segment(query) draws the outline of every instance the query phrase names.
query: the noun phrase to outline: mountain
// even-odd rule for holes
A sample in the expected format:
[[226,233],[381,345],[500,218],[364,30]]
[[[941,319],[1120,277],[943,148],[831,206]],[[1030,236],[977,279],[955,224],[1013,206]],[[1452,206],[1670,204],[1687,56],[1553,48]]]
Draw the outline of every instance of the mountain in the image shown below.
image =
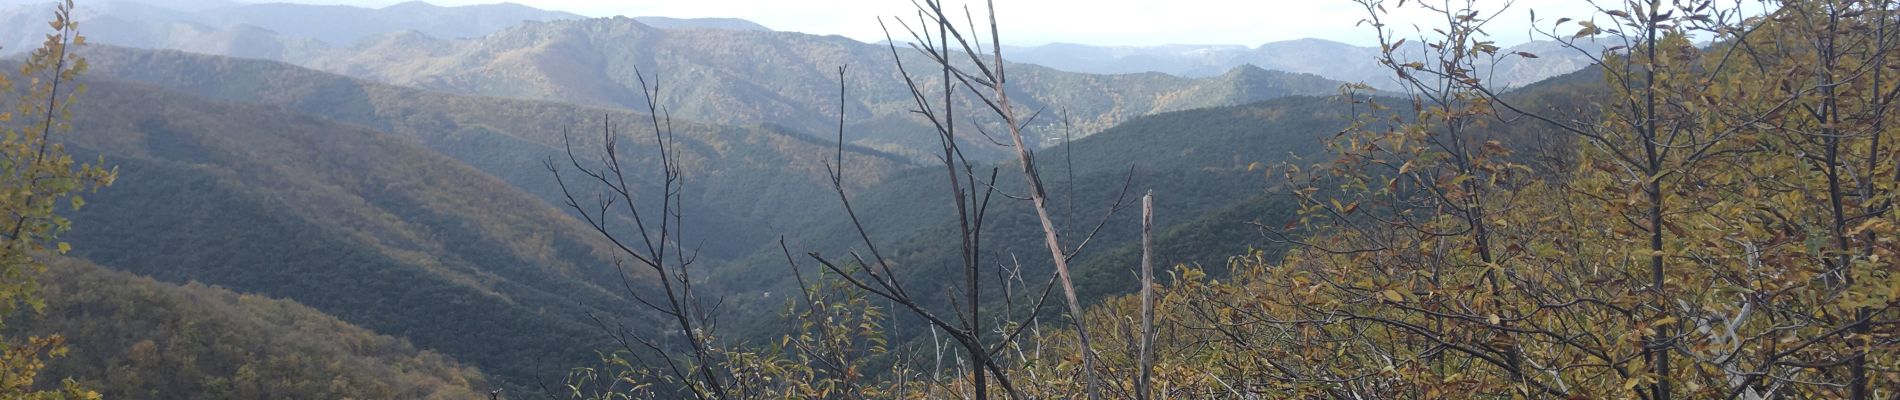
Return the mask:
[[513,27],[525,22],[581,19],[586,17],[570,13],[543,10],[512,3],[443,7],[419,1],[410,1],[376,9],[356,7],[278,3],[251,4],[205,10],[200,13],[206,21],[213,21],[224,26],[251,25],[287,35],[316,39],[337,46],[351,45],[366,37],[392,32],[413,31],[440,38],[476,38]]
[[[1036,161],[1050,197],[1051,211],[1066,244],[1073,246],[1102,218],[1125,184],[1130,189],[1122,210],[1106,223],[1071,266],[1079,297],[1087,304],[1136,289],[1134,275],[1140,257],[1137,197],[1151,190],[1156,195],[1155,265],[1162,267],[1197,264],[1216,274],[1224,273],[1228,257],[1258,250],[1275,257],[1287,248],[1261,230],[1295,221],[1300,205],[1277,184],[1284,178],[1270,171],[1284,163],[1309,168],[1329,161],[1328,141],[1368,109],[1339,97],[1293,96],[1236,106],[1199,108],[1140,117],[1088,137],[1038,151]],[[943,297],[961,279],[953,211],[940,167],[905,170],[878,184],[851,193],[860,220],[915,293],[942,306],[953,300]],[[991,229],[981,244],[988,264],[1019,266],[1031,285],[1053,273],[1032,208],[1024,201],[997,197],[984,224]],[[1516,106],[1561,118],[1589,119],[1590,104],[1601,99],[1600,70],[1586,69],[1542,81],[1504,96]],[[801,235],[792,236],[792,251],[814,251],[835,256],[863,250],[853,224],[837,203],[810,211]],[[780,309],[765,293],[785,293],[792,288],[756,272],[787,268],[776,242],[747,259],[751,264],[733,268],[732,287],[758,293],[734,293],[735,310]],[[1523,150],[1524,162],[1549,162],[1538,158],[1565,154],[1572,141],[1536,122],[1493,120],[1471,132]],[[1019,195],[1027,190],[1013,161],[978,167],[979,174],[991,167],[1000,169],[999,191]],[[774,332],[772,314],[735,318],[746,332]],[[898,322],[890,329],[902,339],[929,333]],[[1405,104],[1396,98],[1378,97],[1384,105]],[[1367,120],[1395,111],[1379,111]]]
[[[542,162],[563,157],[563,129],[571,130],[580,150],[596,146],[595,129],[606,117],[623,125],[622,150],[632,171],[651,171],[659,164],[642,114],[545,102],[449,95],[357,80],[274,62],[100,46],[88,49],[93,87],[75,113],[79,121],[71,148],[85,156],[102,155],[123,169],[119,185],[95,195],[76,223],[90,228],[69,234],[77,254],[109,266],[176,283],[197,281],[251,293],[294,300],[381,333],[397,335],[479,367],[514,388],[591,361],[601,336],[592,315],[659,329],[627,298],[599,236],[556,205],[565,199]],[[824,162],[838,156],[832,144],[773,128],[710,125],[676,120],[681,162],[689,172],[687,238],[703,251],[701,262],[713,268],[798,229],[789,222],[832,198],[823,183]],[[866,187],[908,164],[893,156],[852,148],[845,151],[851,187]],[[635,173],[635,190],[657,190],[653,177]],[[635,276],[635,289],[645,290],[642,276]]]
[[[99,46],[87,50],[93,76],[142,82],[215,99],[263,105],[222,110],[193,101],[147,100],[153,104],[189,104],[210,119],[226,113],[290,113],[337,130],[373,129],[396,142],[445,156],[513,187],[482,189],[535,195],[544,206],[560,201],[541,160],[559,156],[562,125],[584,133],[605,114],[621,121],[639,121],[640,114],[552,103],[442,94],[343,77],[274,62]],[[1316,151],[1315,136],[1337,130],[1346,106],[1323,98],[1297,97],[1245,107],[1223,107],[1156,115],[1040,152],[1053,191],[1063,204],[1075,203],[1060,215],[1064,224],[1088,223],[1113,198],[1130,166],[1136,167],[1135,189],[1162,192],[1163,227],[1175,227],[1258,196],[1267,184],[1246,166]],[[758,292],[788,293],[775,238],[783,236],[796,245],[833,254],[853,247],[854,237],[822,179],[823,164],[833,156],[830,142],[767,126],[737,127],[681,122],[677,125],[687,141],[686,169],[697,176],[686,193],[695,210],[687,218],[706,240],[707,289],[730,297],[730,310],[755,318],[729,318],[749,334],[776,335],[771,318],[782,303]],[[913,168],[902,159],[852,147],[846,154],[852,194],[871,228],[910,264],[922,267],[948,262],[941,241],[948,210],[936,206],[942,177],[939,168]],[[176,236],[202,237],[219,230],[190,221],[217,218],[174,211],[176,219],[156,218],[95,206],[86,210],[102,224],[90,232],[124,232],[127,237],[175,226],[194,229]],[[1193,101],[1322,88],[1286,88],[1281,74],[1252,67],[1207,80],[1230,93],[1191,93],[1168,101],[1180,108],[1206,107]],[[134,203],[126,208],[175,207],[192,201],[168,201],[157,193],[193,193],[199,190],[163,189],[141,190],[138,182],[173,181],[198,174],[179,172],[140,173],[130,162],[117,198],[94,199],[94,203]],[[1034,255],[1035,231],[1025,204],[1003,201],[993,211],[999,232],[990,246],[1000,252]],[[133,265],[127,269],[172,281],[197,280],[298,300],[350,320],[357,309],[283,292],[283,288],[259,282],[214,281],[191,272]],[[400,325],[357,322],[383,333],[399,334],[517,382],[527,371],[494,365],[500,359],[456,350]],[[233,211],[256,210],[256,219],[290,219],[276,231],[327,231],[267,206],[243,206],[203,200],[209,206]],[[439,212],[449,221],[415,220],[411,226],[441,238],[451,229],[483,235],[489,225],[455,222],[459,213]],[[332,165],[291,167],[321,171],[377,170],[378,159],[430,158],[430,154],[396,155],[363,154],[338,162],[361,164],[349,170]],[[1112,249],[1132,240],[1132,215],[1124,212],[1103,235],[1097,249]],[[75,232],[79,249],[123,248],[126,255],[153,250],[124,240],[92,242]],[[1113,275],[1123,260],[1099,259],[1078,267],[1078,276]],[[254,241],[274,254],[291,254],[272,247],[308,241],[256,233]],[[277,169],[226,160],[211,160],[216,170]],[[328,150],[324,141],[283,148],[356,155],[360,150]],[[233,125],[285,130],[283,121],[231,121]],[[223,249],[217,236],[175,247]],[[167,158],[191,160],[198,151],[166,150]],[[1090,294],[1119,290],[1109,283],[1091,283]],[[1284,212],[1286,208],[1265,202],[1249,210]],[[918,273],[919,285],[935,285],[939,276]],[[313,272],[288,270],[265,276],[298,277]],[[447,198],[412,202],[424,210]],[[1024,68],[1023,77],[1051,71]],[[1062,80],[1023,80],[1060,86]],[[1025,256],[1030,272],[1043,267]],[[100,86],[94,95],[122,91]],[[99,100],[101,108],[126,102]],[[389,212],[402,221],[415,214]],[[192,147],[160,144],[158,150]],[[181,114],[164,120],[191,121]],[[449,237],[444,246],[464,241]]]
[[[100,26],[90,39],[97,43],[275,60],[384,83],[453,93],[565,102],[611,108],[644,109],[639,70],[662,84],[661,101],[675,117],[738,126],[770,124],[821,137],[838,128],[837,68],[848,67],[845,111],[858,145],[913,158],[927,158],[935,144],[931,136],[908,134],[931,129],[910,111],[915,106],[888,48],[841,37],[772,31],[742,20],[641,18],[566,19],[502,5],[446,8],[411,2],[376,10],[338,6],[242,5],[189,13],[125,0],[112,0],[86,26]],[[1013,100],[1024,108],[1067,117],[1033,119],[1027,129],[1030,141],[1046,147],[1066,136],[1085,136],[1138,116],[1199,107],[1240,104],[1288,95],[1332,94],[1341,83],[1311,74],[1247,70],[1237,63],[1198,80],[1156,73],[1107,75],[1074,73],[1028,64],[1010,64]],[[1249,75],[1249,82],[1278,81],[1243,90],[1218,76],[1231,73]],[[0,42],[26,48],[36,35],[0,32]],[[985,159],[1007,158],[995,145],[968,147],[973,156]],[[909,68],[926,68],[927,61],[910,49],[898,49]],[[977,99],[960,89],[955,101],[964,109],[983,107]],[[925,89],[942,87],[932,73],[914,70]],[[965,119],[966,128],[998,129],[994,121]],[[457,32],[443,30],[464,20],[477,21]],[[13,17],[26,22],[39,15]]]
[[[200,55],[171,51],[152,51],[99,46],[87,50],[94,75],[143,82],[217,99],[267,105],[387,132],[407,139],[487,173],[555,205],[566,201],[542,161],[565,158],[562,130],[571,130],[582,145],[593,142],[603,118],[619,122],[633,136],[625,140],[630,166],[646,171],[659,167],[644,114],[558,103],[444,94],[354,79],[275,62]],[[724,239],[707,243],[707,255],[715,258],[765,242],[781,234],[793,212],[829,198],[823,166],[836,155],[832,143],[770,126],[737,127],[697,123],[681,119],[673,122],[679,138],[691,144],[681,148],[683,166],[694,175],[685,192],[698,229]],[[861,167],[846,174],[847,185],[861,188],[909,164],[896,156],[852,147],[844,153],[848,162]],[[651,187],[653,182],[635,182],[635,187]],[[656,177],[636,174],[635,179]]]
[[467,399],[485,396],[491,385],[482,373],[440,354],[418,348],[403,339],[377,334],[295,302],[239,293],[198,283],[172,284],[108,269],[78,259],[56,258],[41,281],[46,306],[42,312],[18,316],[8,329],[27,335],[62,334],[71,352],[50,362],[43,375],[71,378],[109,398],[169,399],[216,398],[362,398]]
[[[1541,82],[1564,79],[1576,72],[1592,68],[1596,62],[1590,58],[1599,55],[1591,54],[1589,58],[1579,53],[1577,49],[1568,48],[1556,42],[1548,41],[1533,41],[1502,50],[1500,54],[1521,52],[1537,55],[1538,58],[1509,57],[1499,60],[1490,66],[1491,80],[1503,83],[1515,88],[1529,88]],[[1588,51],[1600,52],[1611,47],[1602,43],[1585,41],[1576,43]],[[1583,79],[1600,80],[1601,74],[1584,74]]]
[[[665,324],[632,304],[628,290],[645,290],[648,277],[615,272],[613,249],[560,205],[566,198],[542,165],[563,158],[570,137],[584,150],[597,148],[596,127],[618,123],[631,171],[655,171],[659,158],[643,113],[627,111],[645,103],[633,66],[660,82],[665,110],[677,119],[679,157],[688,174],[689,242],[702,250],[706,296],[719,296],[740,341],[774,337],[788,284],[776,239],[784,237],[798,250],[837,255],[858,249],[854,230],[825,184],[824,171],[835,155],[845,159],[848,189],[866,224],[918,293],[934,297],[952,290],[956,245],[944,239],[951,225],[939,168],[913,165],[937,139],[914,115],[889,49],[844,38],[739,29],[658,29],[630,18],[530,22],[476,39],[445,39],[414,31],[377,34],[346,48],[309,38],[277,54],[296,63],[105,46],[87,48],[92,68],[69,149],[82,157],[102,156],[123,168],[121,184],[97,195],[76,219],[75,256],[171,284],[197,283],[296,302],[374,332],[396,336],[486,372],[496,387],[522,388],[584,363],[606,345],[594,317],[661,332]],[[1161,263],[1220,263],[1219,256],[1274,245],[1253,234],[1253,223],[1283,223],[1295,209],[1254,166],[1325,157],[1320,140],[1347,124],[1349,105],[1321,94],[1336,93],[1339,81],[1242,65],[1200,79],[1157,73],[1103,75],[1067,72],[1028,64],[1008,64],[1021,106],[1046,113],[1030,127],[1066,239],[1072,245],[1128,181],[1133,195],[1153,189],[1160,196]],[[1126,291],[1136,229],[1132,210],[1117,214],[1076,263],[1076,281],[1088,301]],[[1037,228],[1026,203],[1000,198],[992,211],[985,264],[1020,260],[1026,276],[1048,276]],[[1003,172],[1002,191],[1021,194],[1023,185],[1004,147],[984,142],[975,129],[965,129],[971,155]],[[830,141],[838,118],[834,67],[847,64],[844,135],[851,143],[839,154]],[[635,191],[656,190],[650,176],[636,175]],[[914,325],[894,324],[899,335],[920,335]],[[252,37],[290,38],[261,28]],[[977,106],[968,95],[959,95],[963,111]]]
[[[298,64],[366,79],[447,92],[531,99],[555,100],[607,107],[644,108],[639,81],[641,74],[661,84],[661,100],[675,116],[725,124],[748,125],[770,123],[821,136],[836,129],[838,68],[846,65],[847,103],[844,111],[858,145],[913,157],[925,157],[936,139],[912,133],[930,129],[909,111],[915,106],[888,48],[837,36],[819,36],[786,32],[704,29],[663,30],[626,18],[533,22],[476,40],[432,40],[407,35],[364,43],[352,54]],[[1230,105],[1289,95],[1334,93],[1340,83],[1313,75],[1266,71],[1243,71],[1251,81],[1274,80],[1274,84],[1255,85],[1256,90],[1235,90],[1232,80],[1183,78],[1161,74],[1100,75],[1065,72],[1027,64],[1010,64],[1013,100],[1026,109],[1067,115],[1077,136],[1084,136],[1140,115],[1214,105]],[[1039,118],[1028,127],[1033,140],[1046,145],[1066,132],[1060,118]],[[921,69],[927,63],[907,48],[898,52],[928,90],[938,83]],[[970,150],[981,157],[1001,158],[1002,151],[975,145]],[[967,109],[980,106],[973,97],[960,93],[958,103]]]
[[[935,140],[905,133],[929,128],[908,111],[915,107],[887,47],[839,37],[773,31],[748,21],[729,19],[618,18],[586,19],[514,5],[439,7],[413,1],[380,9],[280,4],[227,6],[189,13],[125,0],[112,0],[92,23],[101,27],[93,42],[274,60],[386,83],[454,93],[568,102],[611,108],[644,109],[636,67],[664,84],[661,100],[676,117],[743,126],[769,123],[818,136],[835,129],[837,67],[849,66],[846,112],[858,137],[855,144],[914,158],[927,158]],[[1028,110],[1043,110],[1068,117],[1035,119],[1027,131],[1032,141],[1046,147],[1067,136],[1085,136],[1138,116],[1200,107],[1242,104],[1281,96],[1332,94],[1341,82],[1365,82],[1387,90],[1396,89],[1389,72],[1372,61],[1377,49],[1303,38],[1249,48],[1238,46],[1101,47],[1061,44],[1008,50],[1017,102]],[[1507,58],[1497,64],[1496,80],[1505,85],[1520,86],[1588,64],[1570,51],[1539,51],[1540,59]],[[1238,72],[1276,81],[1282,90],[1239,90],[1221,76]],[[969,146],[977,158],[1002,159],[1007,155],[985,146]],[[908,49],[900,50],[910,68],[924,68],[928,63]],[[29,46],[32,35],[0,33],[15,38],[13,48]],[[1549,43],[1534,42],[1505,51],[1548,50]],[[965,108],[982,106],[973,97],[960,93],[958,103]],[[967,127],[996,128],[993,121],[978,121]],[[921,73],[922,85],[938,87],[928,73]],[[1271,72],[1245,71],[1248,65]]]
[[[841,37],[772,31],[753,22],[733,19],[680,19],[659,17],[586,19],[509,4],[444,8],[413,1],[379,9],[289,4],[243,4],[189,11],[146,0],[102,0],[79,14],[92,43],[280,61],[373,81],[451,93],[566,102],[607,108],[645,109],[637,68],[663,84],[661,101],[676,117],[737,126],[770,124],[821,137],[838,128],[837,68],[848,67],[845,111],[857,145],[913,158],[928,158],[935,139],[908,133],[931,128],[909,111],[915,106],[888,48]],[[1050,146],[1065,136],[1085,136],[1138,116],[1197,107],[1239,104],[1281,96],[1332,94],[1341,83],[1310,74],[1241,70],[1241,63],[1207,74],[1208,78],[1234,72],[1277,81],[1277,90],[1238,90],[1231,80],[1185,78],[1160,74],[1079,74],[1019,63],[1010,65],[1015,102],[1028,109],[1065,115],[1067,119],[1037,118],[1027,128],[1032,142]],[[0,15],[14,29],[0,28],[0,44],[11,49],[32,48],[40,37],[30,27],[46,17],[43,6]],[[1007,158],[997,146],[969,146],[972,156],[987,159]],[[927,61],[910,49],[899,49],[909,68],[925,68]],[[977,99],[960,90],[955,102],[964,109],[983,107]],[[932,75],[918,69],[919,84],[941,88]],[[966,120],[966,128],[997,128],[994,121]]]
[[[200,53],[277,60],[300,60],[334,49],[347,49],[365,39],[385,35],[410,33],[437,38],[477,38],[531,21],[575,20],[587,17],[571,13],[539,9],[515,3],[503,3],[444,7],[416,0],[378,8],[269,2],[248,4],[219,0],[91,0],[80,2],[76,17],[85,24],[84,33],[94,42],[129,47],[182,50]],[[6,49],[23,50],[38,45],[38,25],[25,22],[48,19],[54,3],[48,0],[0,0],[0,21],[10,22],[0,29],[0,42]],[[709,29],[771,31],[768,27],[738,18],[676,18],[652,16],[634,18],[640,22],[662,29]]]
[[[414,32],[440,38],[479,37],[527,22],[585,18],[575,14],[537,9],[513,3],[444,7],[413,1],[375,9],[349,6],[278,3],[242,4],[211,0],[93,0],[79,3],[75,16],[82,23],[83,31],[93,42],[143,48],[176,49],[203,53],[278,60],[304,59],[335,48],[345,48],[368,37],[399,32]],[[10,23],[0,30],[0,44],[10,51],[37,48],[41,24],[17,24],[13,22],[42,21],[49,19],[53,3],[43,0],[22,0],[17,6],[0,6],[0,20]]]
[[75,129],[66,148],[80,158],[103,157],[121,169],[118,185],[88,197],[92,204],[74,216],[75,225],[88,227],[68,234],[75,256],[170,283],[201,282],[247,293],[293,300],[376,332],[404,337],[419,345],[477,366],[512,384],[525,384],[548,370],[544,365],[573,365],[590,360],[600,337],[589,315],[640,320],[612,270],[608,247],[586,227],[544,201],[408,139],[277,108],[216,102],[144,85],[89,79],[90,91],[74,108]]
[[[1375,47],[1365,47],[1318,39],[1298,39],[1268,43],[1252,48],[1228,45],[1101,46],[1073,44],[1054,44],[1006,49],[1012,61],[1042,65],[1061,70],[1105,74],[1157,72],[1190,77],[1214,76],[1242,65],[1252,65],[1264,69],[1313,74],[1340,81],[1365,83],[1384,90],[1400,90],[1390,71],[1376,62],[1381,52]],[[1533,41],[1501,50],[1498,54],[1533,53],[1539,58],[1505,57],[1494,63],[1480,63],[1494,74],[1490,79],[1499,86],[1521,87],[1545,79],[1573,72],[1592,63],[1587,57],[1548,41]]]
[[1053,43],[1037,46],[1005,46],[1005,52],[1012,61],[1041,65],[1067,71],[1101,74],[1119,74],[1157,72],[1190,77],[1204,77],[1216,75],[1241,64],[1233,60],[1239,55],[1253,50],[1241,45],[1188,45],[1182,44],[1154,46],[1101,46],[1067,43]]
[[167,48],[205,54],[224,54],[237,57],[272,59],[300,59],[313,57],[329,50],[329,46],[314,39],[287,36],[251,25],[242,25],[220,28],[190,23],[159,24],[111,15],[105,15],[86,20],[87,36],[101,38],[105,42],[143,48]]
[[[1152,190],[1156,194],[1157,266],[1184,263],[1217,263],[1250,247],[1272,248],[1251,223],[1283,224],[1298,207],[1287,198],[1267,195],[1275,180],[1263,176],[1257,166],[1324,156],[1322,139],[1347,126],[1349,105],[1336,98],[1295,96],[1238,106],[1204,108],[1140,117],[1088,137],[1037,152],[1037,162],[1050,197],[1051,211],[1066,245],[1073,246],[1104,216],[1126,183],[1129,190],[1123,208],[1090,240],[1088,250],[1071,264],[1077,287],[1085,302],[1127,291],[1139,253],[1129,250],[1139,241],[1139,195]],[[941,167],[908,169],[883,182],[851,193],[860,220],[915,294],[939,306],[949,305],[952,286],[962,281],[954,221]],[[1028,202],[998,197],[989,206],[983,243],[985,264],[1019,266],[1030,285],[1040,286],[1053,270],[1033,211]],[[832,256],[864,251],[852,223],[836,203],[809,212],[802,235],[790,237],[793,252],[814,251]],[[767,279],[756,273],[719,277],[737,282],[732,286],[756,292],[733,294],[734,310],[779,310],[780,301],[760,294],[794,291],[780,279]],[[989,167],[1000,168],[999,191],[1019,195],[1027,190],[1014,163],[980,165],[977,172],[987,177]],[[750,258],[754,265],[733,268],[733,272],[784,270],[786,263],[775,242]],[[735,318],[747,332],[771,332],[777,322],[770,314],[750,314]],[[893,334],[905,340],[928,334],[915,324],[892,323]]]
[[633,18],[639,22],[660,29],[714,29],[756,31],[772,31],[772,29],[748,20],[733,18],[679,18],[649,16]]

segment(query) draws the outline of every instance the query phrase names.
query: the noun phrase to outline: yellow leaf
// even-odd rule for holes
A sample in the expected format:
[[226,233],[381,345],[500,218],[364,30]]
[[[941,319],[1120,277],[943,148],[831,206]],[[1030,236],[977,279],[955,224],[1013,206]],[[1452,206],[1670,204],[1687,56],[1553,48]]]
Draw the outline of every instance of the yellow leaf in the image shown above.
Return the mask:
[[1404,300],[1403,296],[1395,290],[1388,289],[1382,292],[1386,299],[1393,302],[1403,302]]
[[1850,235],[1858,235],[1869,229],[1884,227],[1887,223],[1885,219],[1868,219],[1852,229],[1847,233]]

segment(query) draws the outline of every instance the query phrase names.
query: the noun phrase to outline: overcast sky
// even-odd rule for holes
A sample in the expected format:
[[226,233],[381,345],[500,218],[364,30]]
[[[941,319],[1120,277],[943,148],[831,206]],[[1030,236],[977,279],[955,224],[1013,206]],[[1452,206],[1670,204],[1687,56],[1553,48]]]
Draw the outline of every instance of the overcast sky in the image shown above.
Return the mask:
[[[1376,43],[1369,29],[1354,25],[1365,16],[1362,7],[1350,0],[997,0],[1005,45],[1034,45],[1057,42],[1105,45],[1236,44],[1252,46],[1272,41],[1312,37],[1363,45]],[[729,17],[746,19],[780,30],[820,34],[839,34],[865,41],[883,40],[877,18],[913,14],[909,0],[510,0],[517,3],[597,17],[608,16]],[[1535,8],[1546,24],[1560,16],[1586,16],[1587,7],[1579,0],[1518,0],[1509,12],[1489,30],[1500,43],[1513,44],[1529,40],[1528,9]],[[378,7],[401,2],[397,0],[250,0],[354,5]],[[440,6],[494,3],[502,0],[427,0]],[[1486,8],[1504,4],[1504,0],[1479,0]],[[973,11],[981,17],[981,3],[972,3]],[[961,6],[963,0],[946,0],[946,5]]]

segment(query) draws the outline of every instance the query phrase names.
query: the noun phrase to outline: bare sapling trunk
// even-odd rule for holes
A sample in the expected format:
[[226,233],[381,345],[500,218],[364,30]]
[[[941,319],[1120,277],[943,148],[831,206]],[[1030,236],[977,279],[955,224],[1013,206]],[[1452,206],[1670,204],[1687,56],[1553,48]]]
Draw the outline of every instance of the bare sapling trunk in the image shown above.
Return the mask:
[[1139,341],[1138,359],[1140,371],[1137,383],[1137,399],[1145,400],[1152,397],[1153,356],[1155,335],[1154,324],[1154,293],[1152,255],[1153,257],[1153,194],[1151,190],[1142,199],[1142,221],[1141,240],[1142,252],[1140,265],[1141,271],[1141,286],[1140,290],[1141,306],[1141,329]]

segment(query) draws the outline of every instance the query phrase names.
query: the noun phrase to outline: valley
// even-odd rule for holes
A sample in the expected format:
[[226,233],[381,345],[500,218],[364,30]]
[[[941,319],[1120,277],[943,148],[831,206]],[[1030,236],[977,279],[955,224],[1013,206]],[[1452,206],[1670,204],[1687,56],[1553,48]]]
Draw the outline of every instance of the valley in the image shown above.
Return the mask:
[[1374,0],[1348,2],[1377,45],[1306,36],[1255,44],[1139,46],[1012,41],[991,3],[953,9],[925,0],[882,41],[773,28],[806,24],[705,15],[615,16],[583,6],[206,0],[0,1],[0,206],[15,227],[0,244],[0,396],[16,398],[574,398],[1880,398],[1892,396],[1900,292],[1893,283],[1893,129],[1896,6],[1877,1],[1786,1],[1764,11],[1640,3],[1583,17],[1531,21],[1555,34],[1513,43],[1494,42],[1485,24],[1510,15]]

